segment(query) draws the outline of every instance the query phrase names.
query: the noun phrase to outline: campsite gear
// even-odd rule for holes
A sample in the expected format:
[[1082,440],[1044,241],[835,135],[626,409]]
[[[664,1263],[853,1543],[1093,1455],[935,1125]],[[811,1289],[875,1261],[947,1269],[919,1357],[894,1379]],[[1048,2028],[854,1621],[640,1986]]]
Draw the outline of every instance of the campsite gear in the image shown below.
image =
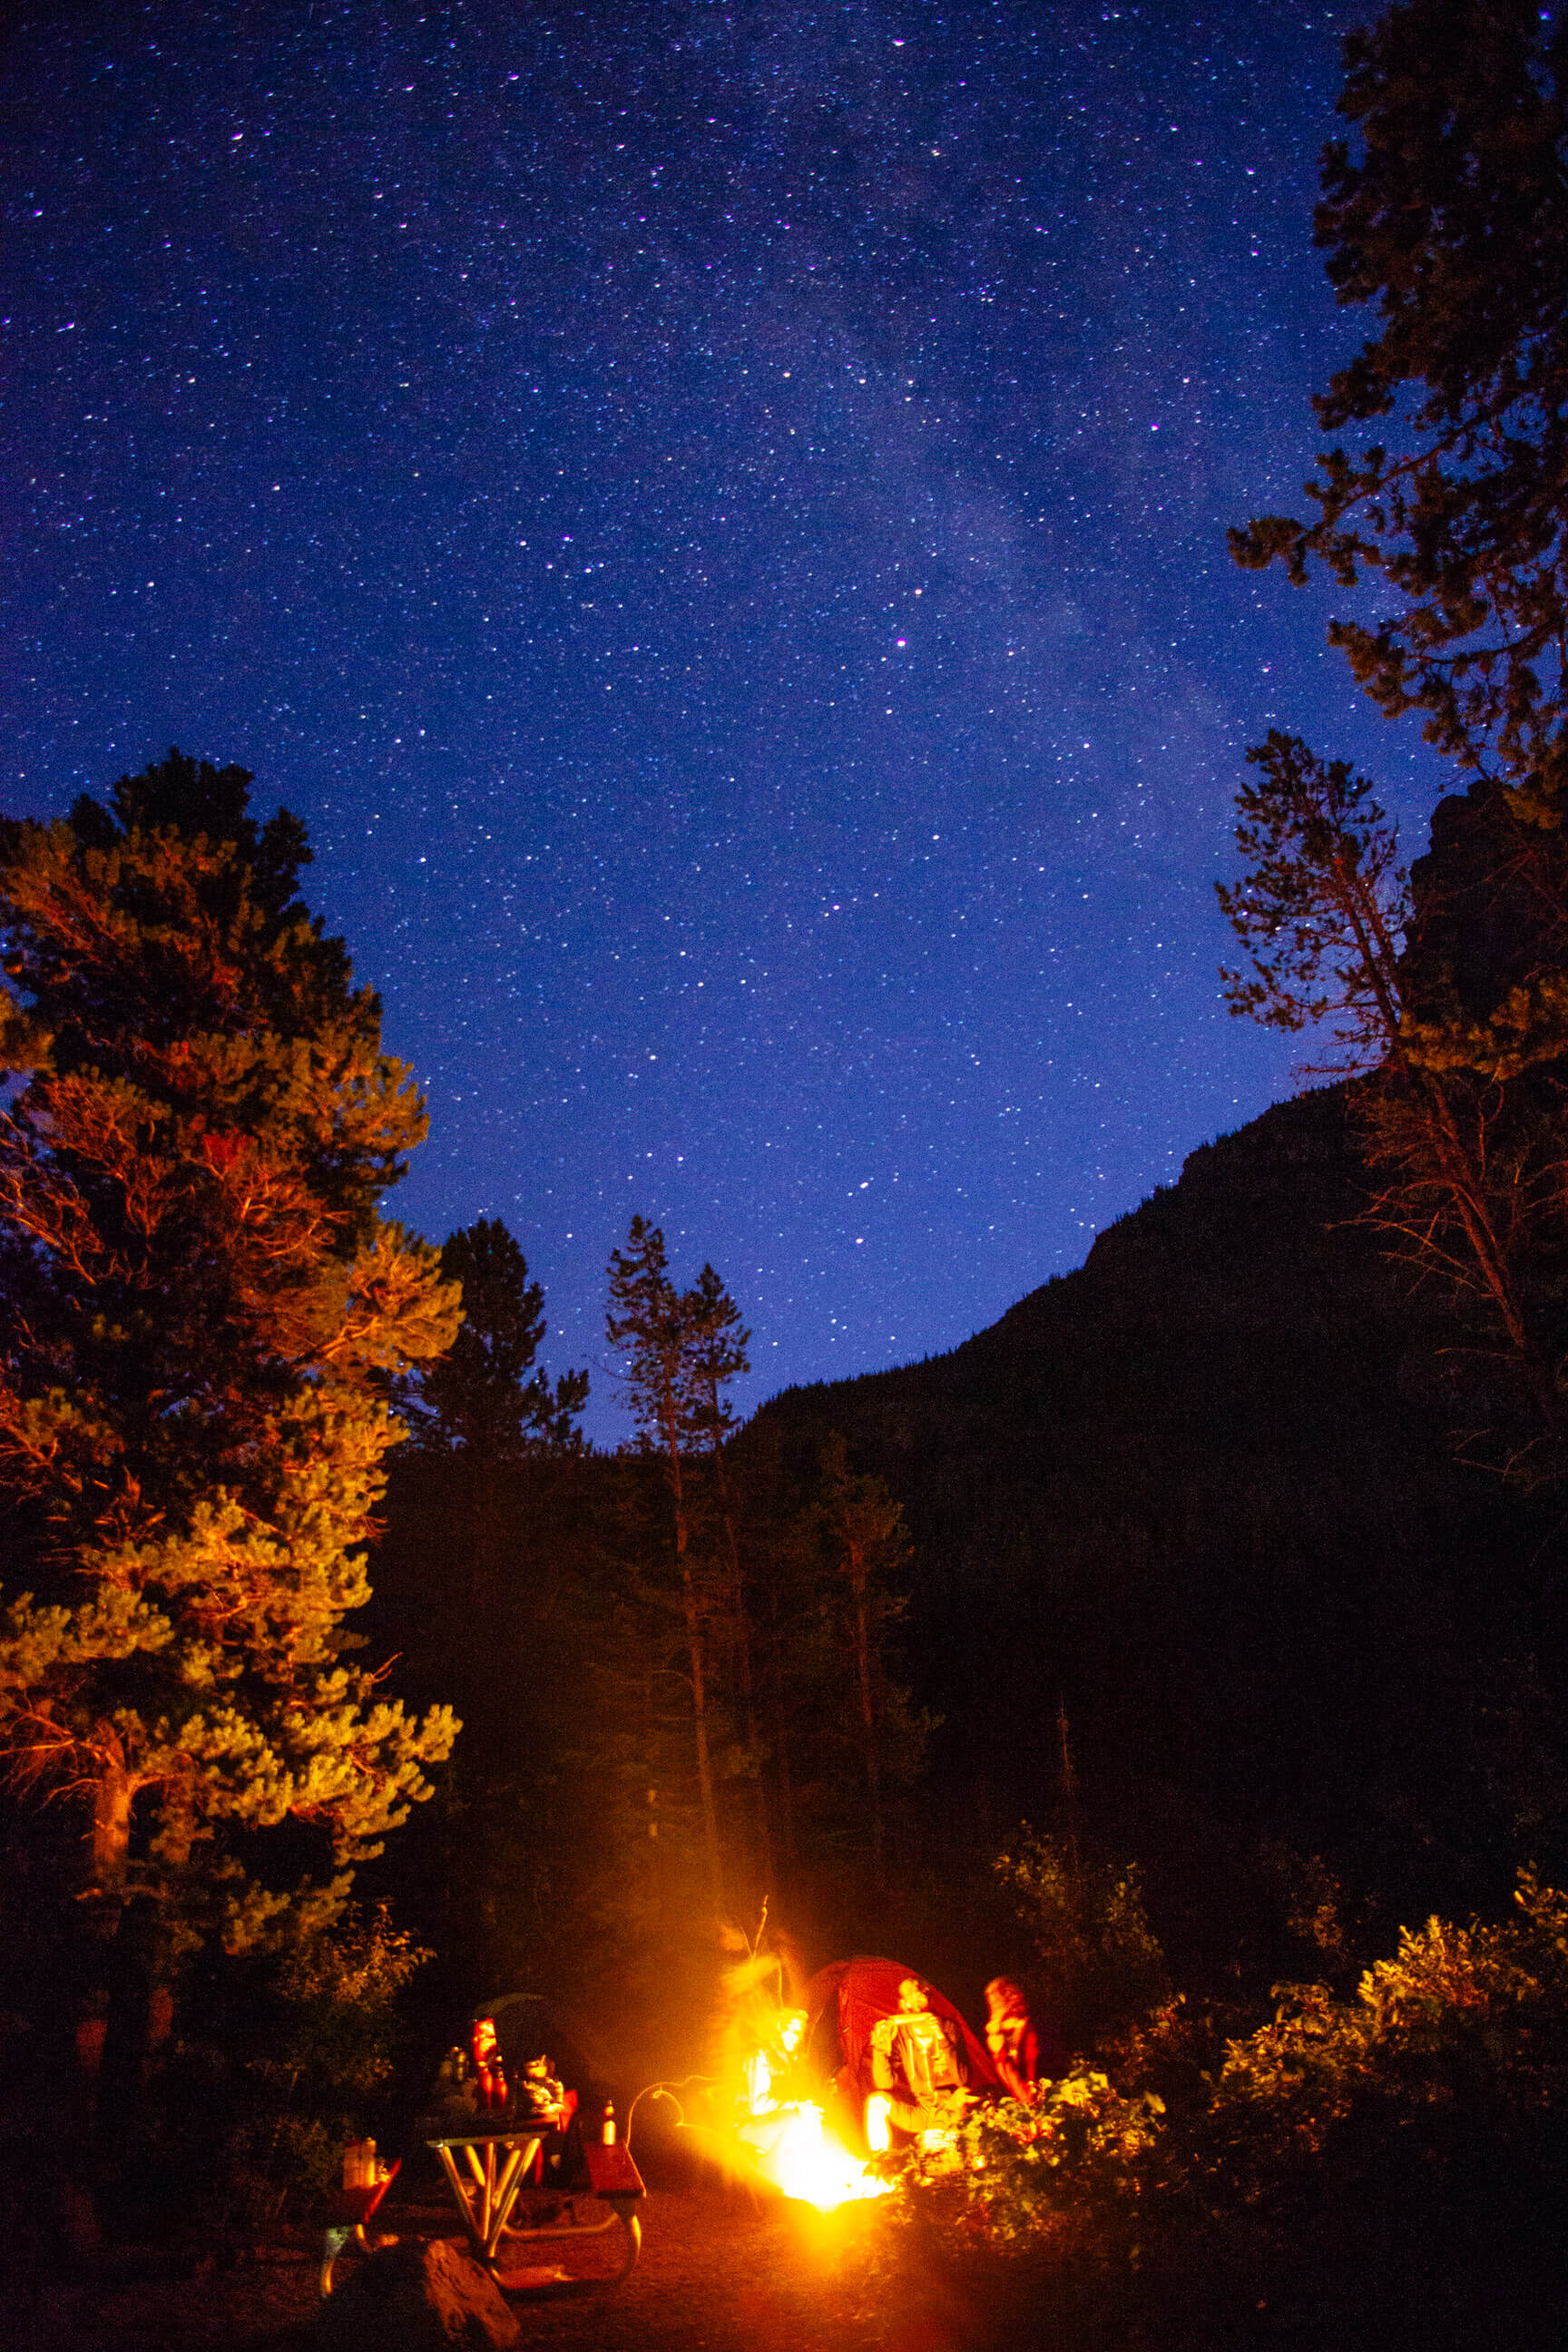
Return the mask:
[[863,2143],[867,2099],[885,2087],[878,2084],[873,2036],[878,2025],[907,2016],[900,2006],[900,1988],[911,1980],[923,1990],[925,2008],[946,2032],[960,2084],[973,2095],[994,2097],[1003,2090],[997,2069],[987,2050],[944,1994],[904,1964],[879,1957],[859,1956],[826,1966],[807,1984],[803,2001],[807,2020],[805,2050],[806,2070],[820,2086],[825,2104],[837,2109],[837,2127],[847,2144]]
[[377,2161],[374,2140],[350,2143],[345,2150],[342,2189],[330,2200],[327,2221],[322,2236],[318,2279],[319,2290],[323,2298],[331,2293],[333,2263],[347,2243],[353,2242],[362,2252],[370,2251],[364,2230],[402,2167],[400,2158],[387,2166]]
[[561,2241],[600,2233],[619,2225],[625,2236],[621,2267],[609,2284],[628,2277],[640,2251],[641,2232],[637,2206],[646,2192],[640,2174],[626,2148],[589,2144],[585,2151],[591,2186],[583,2200],[598,2217],[584,2222],[576,2219],[577,2198],[566,2199],[568,2220],[560,2224],[552,2209],[551,2221],[541,2227],[515,2225],[511,2220],[519,2194],[542,2149],[542,2135],[533,2130],[435,2137],[426,2143],[437,2155],[476,2256],[499,2272],[503,2241],[531,2242],[545,2238]]

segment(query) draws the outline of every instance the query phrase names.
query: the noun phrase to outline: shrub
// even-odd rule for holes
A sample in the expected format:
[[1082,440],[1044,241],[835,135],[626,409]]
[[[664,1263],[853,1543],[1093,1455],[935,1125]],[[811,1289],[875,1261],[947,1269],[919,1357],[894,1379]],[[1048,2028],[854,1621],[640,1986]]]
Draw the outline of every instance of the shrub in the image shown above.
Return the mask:
[[1048,2022],[1070,2051],[1089,2047],[1109,2030],[1131,2021],[1171,1997],[1171,1989],[1163,1953],[1146,1916],[1137,1865],[1081,1859],[1075,1850],[1025,1825],[994,1865],[996,1875],[1011,1897],[1038,1958],[1035,1973]]
[[[888,2314],[926,2310],[934,2328],[962,2309],[966,2341],[1190,2347],[1268,2340],[1279,2311],[1306,2341],[1455,2344],[1502,2296],[1552,2323],[1568,2284],[1560,2236],[1561,2181],[1568,2157],[1568,1899],[1525,1872],[1508,1922],[1461,1927],[1437,1918],[1401,1934],[1397,1953],[1369,1967],[1348,1999],[1321,1985],[1278,1987],[1272,2020],[1231,2036],[1174,2000],[1123,2032],[1102,2067],[1078,2065],[1027,2106],[1008,2100],[973,2110],[950,2147],[918,2153],[868,2228],[866,2312],[871,2334]],[[1533,2317],[1514,2341],[1547,2341]]]
[[957,2133],[953,2145],[915,2153],[903,2178],[902,2212],[953,2230],[971,2244],[1003,2251],[1019,2251],[1073,2208],[1130,2200],[1140,2193],[1140,2161],[1154,2145],[1165,2105],[1155,2093],[1123,2094],[1101,2073],[1083,2068],[1045,2086],[1033,2107],[1010,2099],[974,2108]]
[[337,2183],[343,2147],[375,2123],[391,2083],[401,2027],[397,2003],[402,1989],[432,1955],[391,1924],[385,1905],[360,1911],[298,1943],[273,1964],[257,2006],[258,2031],[237,2062],[237,2113],[228,2139],[228,2184],[233,2210],[251,2223],[275,2221],[289,2207],[304,2207]]
[[1420,1930],[1402,1929],[1397,1954],[1364,1970],[1353,1997],[1341,2000],[1321,1984],[1278,1987],[1272,2021],[1227,2044],[1210,2111],[1211,2164],[1219,2164],[1244,2195],[1262,2196],[1281,2169],[1319,2156],[1354,2123],[1364,2136],[1381,2126],[1401,2129],[1418,2109],[1480,2105],[1496,2116],[1557,2105],[1568,2095],[1568,1899],[1525,1871],[1515,1892],[1516,1916],[1504,1924],[1460,1927],[1433,1916]]

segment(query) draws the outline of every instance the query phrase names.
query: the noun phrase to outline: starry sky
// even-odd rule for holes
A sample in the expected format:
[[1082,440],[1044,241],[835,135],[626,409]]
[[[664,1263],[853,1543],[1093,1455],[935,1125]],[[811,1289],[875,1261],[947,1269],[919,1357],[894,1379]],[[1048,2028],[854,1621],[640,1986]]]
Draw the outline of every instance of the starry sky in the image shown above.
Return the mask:
[[386,1038],[426,1089],[432,1133],[388,1208],[434,1240],[482,1213],[505,1218],[547,1289],[549,1366],[588,1365],[597,1440],[624,1435],[603,1339],[605,1265],[636,1211],[663,1223],[679,1279],[713,1261],[753,1328],[742,1398],[947,1349],[1085,1255],[1096,1233],[1291,1085],[1292,1045],[1229,1019],[1217,989],[1227,938],[1214,901],[1246,746],[1278,723],[1368,764],[1415,836],[1439,785],[1417,740],[1363,704],[1322,630],[1344,599],[1233,567],[1225,526],[1299,500],[1314,445],[1309,399],[1366,330],[1331,301],[1310,221],[1344,32],[1370,11],[1290,0],[1108,7],[1076,0],[469,0],[75,3],[14,15],[5,65],[4,805],[48,816],[177,745],[255,770],[258,805],[296,809],[317,850],[308,894],[384,998]]

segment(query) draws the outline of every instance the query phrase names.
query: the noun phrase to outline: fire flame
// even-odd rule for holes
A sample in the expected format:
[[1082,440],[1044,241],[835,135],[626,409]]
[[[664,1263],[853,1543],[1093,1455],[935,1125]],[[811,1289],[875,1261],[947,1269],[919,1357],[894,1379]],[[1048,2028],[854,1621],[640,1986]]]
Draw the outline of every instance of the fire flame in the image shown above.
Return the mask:
[[766,2150],[757,2149],[752,2158],[758,2169],[789,2198],[810,2204],[821,2210],[830,2210],[847,2202],[888,2194],[889,2184],[876,2178],[826,2128],[822,2107],[804,2101],[784,2114],[778,2132]]
[[782,1963],[758,1944],[748,1945],[745,1959],[725,1973],[724,1996],[727,2011],[719,2106],[726,2113],[716,2136],[730,2161],[740,2160],[790,2198],[826,2212],[847,2203],[888,2194],[890,2184],[879,2179],[827,2128],[822,2106],[801,2094],[801,2058],[808,2024],[805,2011],[784,2004]]

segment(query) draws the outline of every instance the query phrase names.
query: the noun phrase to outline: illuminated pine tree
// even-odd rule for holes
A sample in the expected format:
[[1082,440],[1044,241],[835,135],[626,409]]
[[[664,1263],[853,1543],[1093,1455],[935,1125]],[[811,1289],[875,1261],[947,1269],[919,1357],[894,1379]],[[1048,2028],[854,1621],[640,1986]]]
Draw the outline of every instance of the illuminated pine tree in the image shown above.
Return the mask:
[[[286,1910],[325,1916],[353,1872],[428,1790],[424,1769],[448,1751],[456,1725],[445,1707],[415,1722],[353,1652],[345,1620],[368,1597],[365,1563],[387,1449],[402,1433],[388,1402],[393,1381],[450,1343],[458,1304],[429,1248],[380,1218],[376,1203],[426,1125],[408,1072],[381,1049],[379,1003],[294,894],[306,836],[284,811],[259,828],[247,812],[247,774],[171,757],[53,825],[8,821],[0,831],[0,941],[7,986],[0,1006],[0,1490],[13,1531],[0,1639],[0,1744],[14,1789],[56,1801],[80,1826],[75,1913],[110,1940],[128,1902],[147,1897],[175,1943],[213,1932],[241,1945]],[[319,1856],[305,1885],[267,1885],[255,1832],[290,1822]],[[294,1875],[302,1842],[284,1840]]]

